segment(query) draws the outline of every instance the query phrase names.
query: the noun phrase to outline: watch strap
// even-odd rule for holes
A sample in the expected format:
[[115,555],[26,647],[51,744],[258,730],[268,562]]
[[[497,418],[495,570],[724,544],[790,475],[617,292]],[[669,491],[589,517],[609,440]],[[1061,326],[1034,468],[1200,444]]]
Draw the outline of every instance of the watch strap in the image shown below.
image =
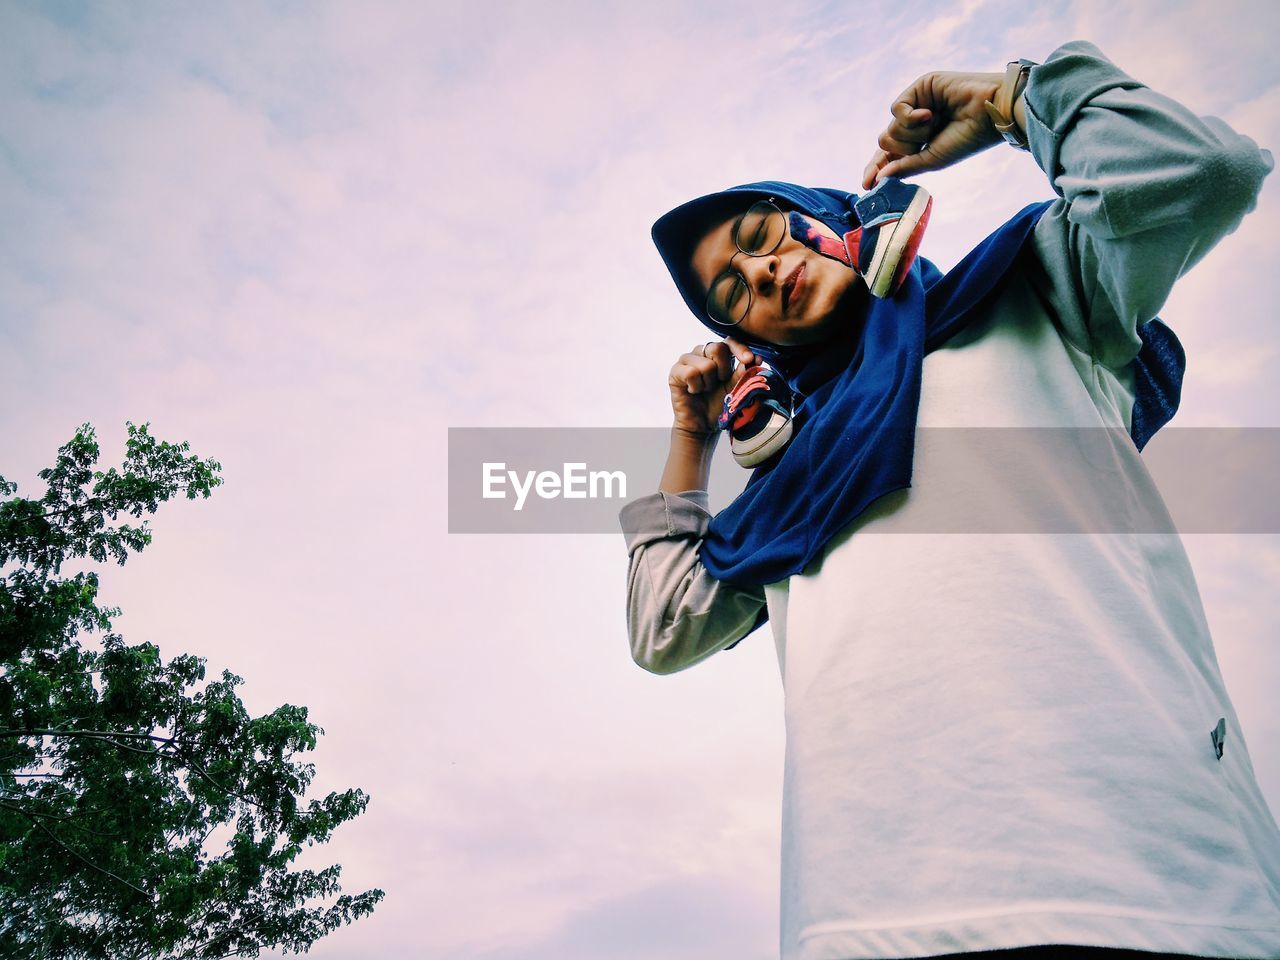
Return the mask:
[[1026,88],[1031,67],[1036,66],[1034,62],[1026,60],[1018,60],[1008,63],[1004,80],[996,92],[994,99],[985,101],[984,106],[995,128],[1007,142],[1021,150],[1029,150],[1029,146],[1024,132],[1015,121],[1013,105]]

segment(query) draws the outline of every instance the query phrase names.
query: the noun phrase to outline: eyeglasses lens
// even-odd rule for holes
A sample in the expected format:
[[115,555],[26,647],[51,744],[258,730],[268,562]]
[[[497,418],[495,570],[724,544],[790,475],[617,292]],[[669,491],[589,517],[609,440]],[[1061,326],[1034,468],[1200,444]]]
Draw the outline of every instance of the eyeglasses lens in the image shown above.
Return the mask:
[[759,256],[769,254],[781,243],[785,229],[785,220],[779,208],[770,202],[762,201],[752,205],[744,216],[739,225],[735,238],[736,245],[741,252],[754,256]]

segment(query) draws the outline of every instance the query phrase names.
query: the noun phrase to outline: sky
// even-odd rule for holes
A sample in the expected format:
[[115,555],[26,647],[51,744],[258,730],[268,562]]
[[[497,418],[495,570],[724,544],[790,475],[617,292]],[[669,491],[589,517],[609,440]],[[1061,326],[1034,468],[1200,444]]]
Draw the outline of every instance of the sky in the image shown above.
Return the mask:
[[[318,942],[310,956],[504,960],[766,958],[776,955],[783,702],[769,630],[679,675],[653,677],[630,662],[624,616],[626,555],[621,534],[450,535],[446,482],[448,427],[667,427],[666,370],[705,334],[686,312],[647,236],[652,220],[678,202],[734,183],[773,178],[855,189],[895,94],[929,69],[999,71],[1010,58],[1044,59],[1064,41],[1087,38],[1135,78],[1275,149],[1280,143],[1279,5],[1269,2],[964,2],[728,4],[276,2],[211,4],[0,2],[0,472],[28,495],[42,491],[35,475],[84,421],[97,427],[105,465],[119,461],[130,419],[223,464],[224,485],[207,501],[170,503],[152,521],[155,543],[124,567],[103,570],[103,600],[126,611],[116,624],[127,640],[200,655],[247,678],[241,694],[254,714],[301,702],[323,728],[314,791],[362,787],[372,803],[307,862],[342,863],[345,890],[385,889],[375,914]],[[1280,426],[1280,384],[1276,381],[1280,186],[1272,175],[1246,222],[1180,282],[1161,314],[1183,340],[1189,363],[1177,426]],[[1280,810],[1280,535],[1186,535],[1224,677],[1272,811]],[[1019,207],[1053,194],[1030,156],[1001,146],[922,179],[936,198],[924,254],[946,268]]]

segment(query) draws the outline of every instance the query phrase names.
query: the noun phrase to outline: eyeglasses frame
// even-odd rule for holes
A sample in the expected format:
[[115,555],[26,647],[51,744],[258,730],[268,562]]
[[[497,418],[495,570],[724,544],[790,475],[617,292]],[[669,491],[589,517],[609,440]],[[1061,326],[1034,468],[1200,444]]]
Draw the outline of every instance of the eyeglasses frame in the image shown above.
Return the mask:
[[[749,313],[753,300],[751,285],[742,274],[733,268],[733,261],[739,253],[751,257],[769,256],[778,248],[789,232],[784,211],[778,206],[774,196],[766,199],[754,201],[735,222],[733,230],[733,239],[738,252],[731,256],[729,265],[714,278],[709,287],[704,307],[710,320],[721,327],[736,327],[744,321]],[[770,249],[754,253],[744,250],[739,242],[739,232],[742,222],[754,207],[762,204],[770,206],[783,220],[783,228],[776,242]],[[740,318],[731,324],[717,318],[712,310],[711,299],[718,283],[729,274],[734,274],[746,290],[748,299],[747,306]]]

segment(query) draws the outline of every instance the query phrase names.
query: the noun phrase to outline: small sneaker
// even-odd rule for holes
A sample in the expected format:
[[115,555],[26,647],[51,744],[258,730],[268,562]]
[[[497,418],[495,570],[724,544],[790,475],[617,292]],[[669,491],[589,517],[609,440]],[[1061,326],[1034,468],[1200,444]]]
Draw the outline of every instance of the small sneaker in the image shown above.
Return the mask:
[[879,298],[892,297],[901,286],[916,256],[931,213],[932,200],[930,194],[922,187],[889,176],[855,201],[854,208],[861,225],[843,237],[852,263],[863,277],[872,296]]
[[765,362],[750,366],[734,388],[725,397],[723,410],[717,423],[719,429],[727,429],[730,433],[731,451],[736,461],[743,467],[754,467],[784,447],[792,435],[792,392],[782,375]]

